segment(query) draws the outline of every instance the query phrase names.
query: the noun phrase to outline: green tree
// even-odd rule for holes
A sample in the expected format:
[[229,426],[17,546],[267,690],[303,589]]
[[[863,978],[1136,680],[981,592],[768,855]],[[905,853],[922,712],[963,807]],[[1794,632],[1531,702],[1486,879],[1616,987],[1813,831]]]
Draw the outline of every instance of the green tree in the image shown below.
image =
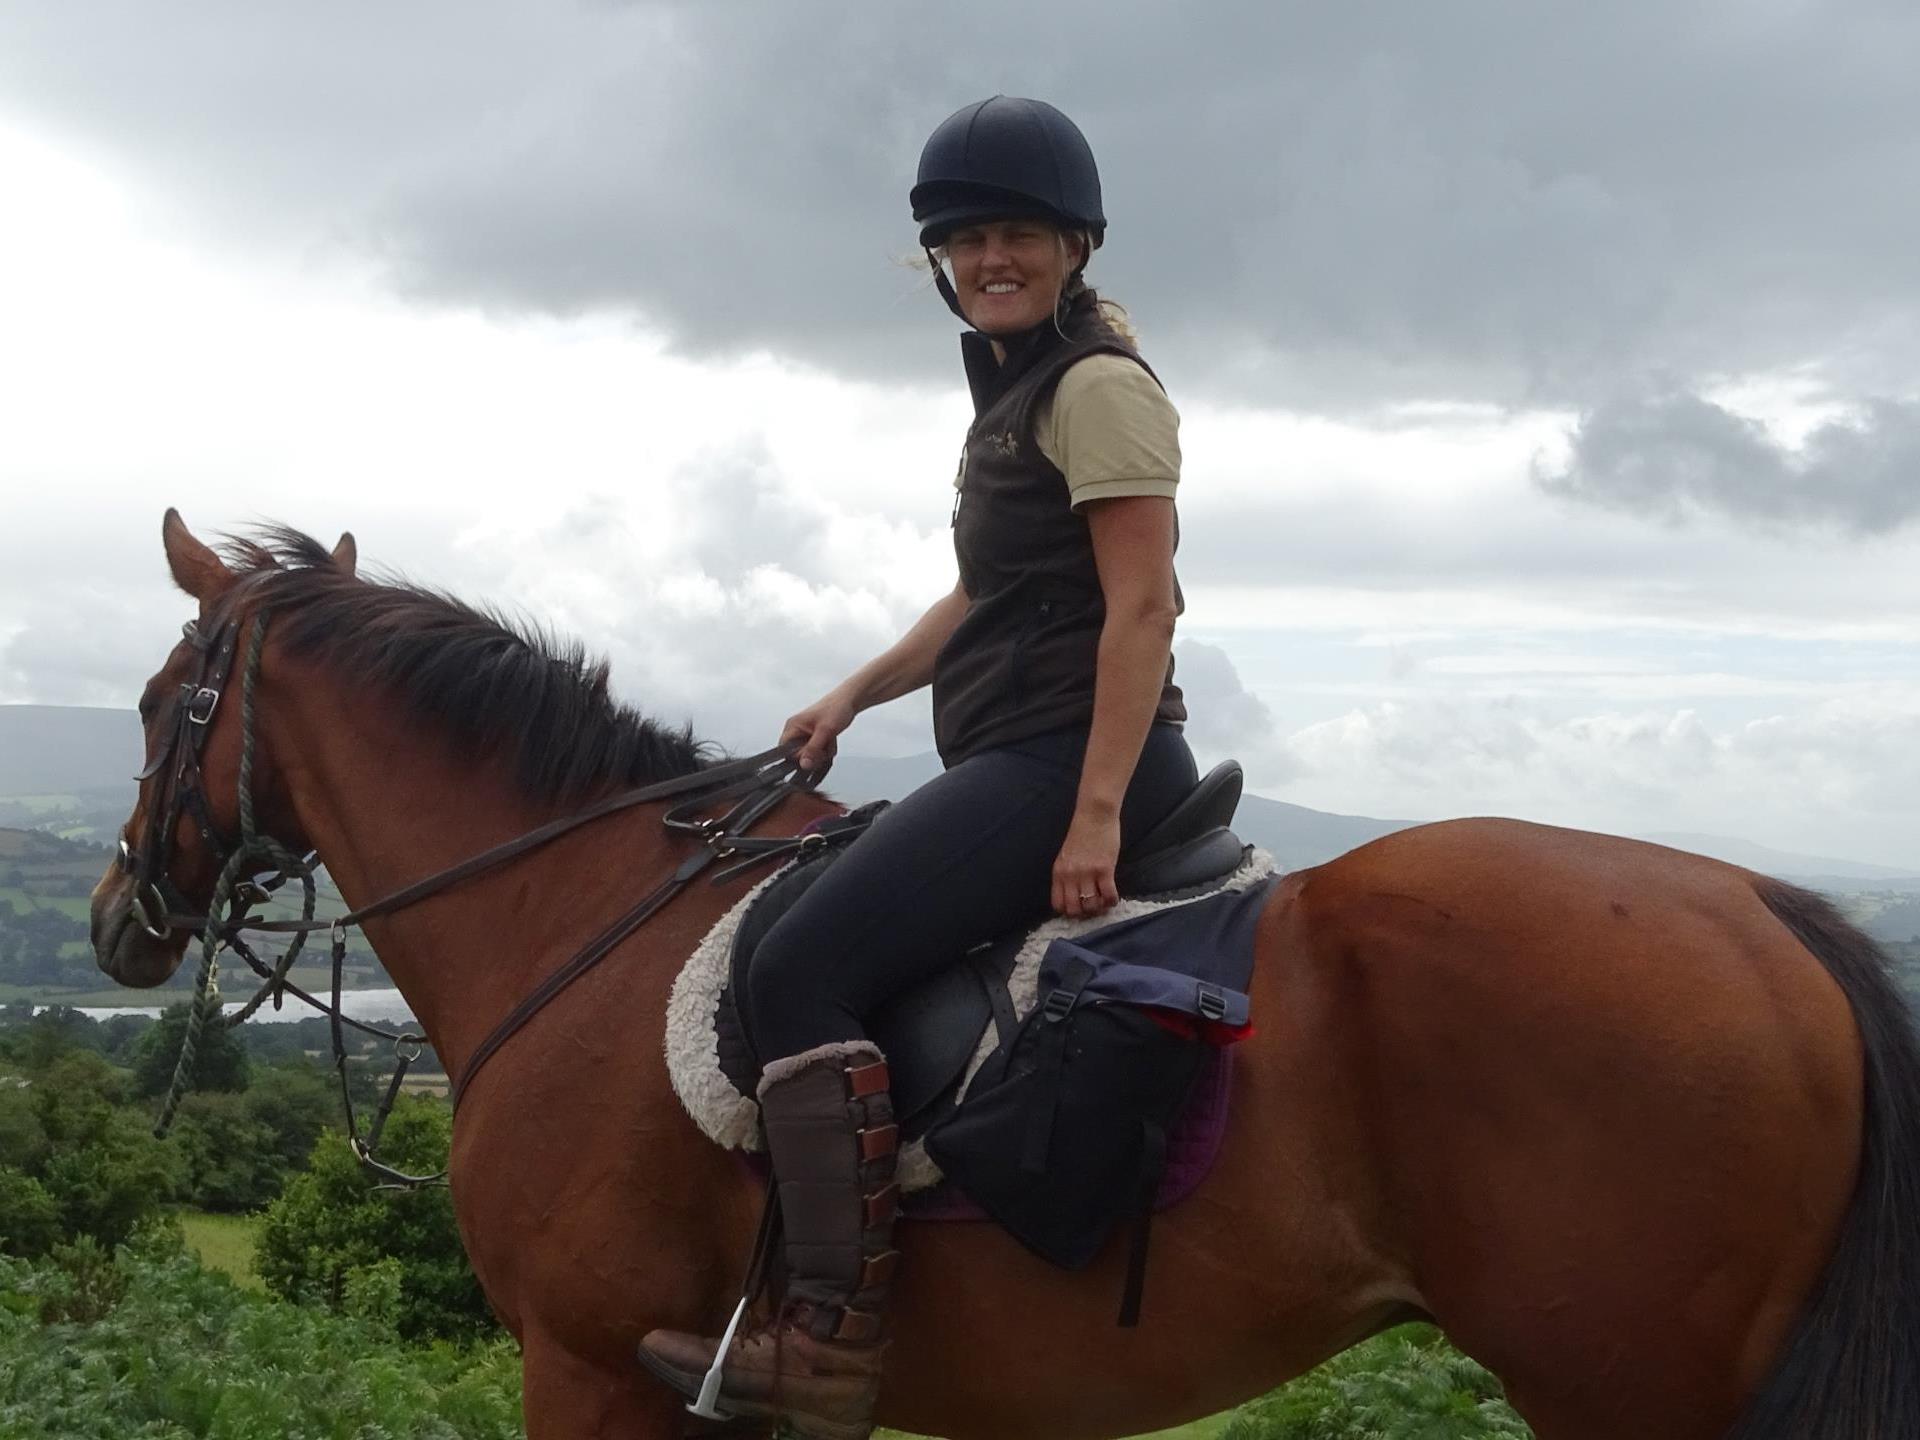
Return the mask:
[[170,1142],[177,1146],[186,1171],[185,1200],[208,1211],[235,1213],[256,1209],[272,1200],[280,1191],[289,1169],[276,1148],[274,1131],[249,1110],[246,1095],[214,1093],[187,1097],[175,1122]]
[[46,1159],[50,1146],[44,1127],[36,1111],[31,1081],[20,1077],[0,1076],[0,1165],[10,1166],[27,1173],[36,1173]]
[[59,1207],[63,1232],[68,1237],[90,1236],[107,1246],[120,1243],[178,1191],[183,1176],[177,1155],[152,1137],[146,1116],[120,1104],[126,1098],[124,1076],[96,1055],[82,1053],[69,1056],[35,1079],[30,1091],[34,1113],[48,1142],[48,1154],[36,1177]]
[[0,1042],[0,1051],[30,1072],[42,1071],[66,1056],[80,1050],[98,1052],[101,1048],[98,1023],[78,1009],[64,1006],[49,1006],[39,1012],[8,1025]]
[[62,1232],[59,1206],[38,1180],[11,1166],[0,1165],[0,1253],[29,1258],[44,1254],[59,1241]]
[[117,1064],[130,1066],[138,1040],[157,1023],[152,1017],[140,1014],[118,1014],[101,1023],[102,1051]]
[[[304,1173],[295,1177],[266,1213],[258,1245],[257,1269],[270,1290],[286,1298],[314,1298],[336,1309],[375,1309],[405,1338],[473,1336],[492,1330],[493,1319],[460,1243],[449,1194],[443,1187],[404,1192],[375,1191],[339,1132],[323,1134]],[[451,1138],[451,1112],[440,1102],[403,1098],[386,1126],[381,1158],[401,1169],[420,1174],[444,1167]],[[396,1296],[390,1277],[394,1268],[397,1263],[400,1280]]]
[[[164,1096],[172,1083],[185,1035],[190,1005],[186,1001],[168,1007],[156,1023],[135,1042],[133,1070],[136,1093],[146,1097]],[[197,1092],[237,1092],[247,1088],[251,1075],[251,1061],[235,1030],[211,1020],[201,1028],[190,1089]]]

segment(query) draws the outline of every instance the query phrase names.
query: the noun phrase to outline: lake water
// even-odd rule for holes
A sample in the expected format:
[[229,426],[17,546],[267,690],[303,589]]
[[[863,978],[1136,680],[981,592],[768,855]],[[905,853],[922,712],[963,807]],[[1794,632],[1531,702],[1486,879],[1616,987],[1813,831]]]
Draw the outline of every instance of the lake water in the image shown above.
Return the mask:
[[[411,1022],[413,1017],[407,1003],[396,988],[343,991],[342,1007],[345,1014],[355,1019],[370,1022]],[[275,1012],[269,1003],[256,1012],[249,1023],[268,1023],[297,1020],[322,1014],[290,996],[280,1011]],[[111,1007],[79,1007],[84,1014],[102,1021],[121,1015],[142,1015],[158,1018],[162,1006],[115,1006]],[[228,1009],[234,1008],[247,997],[243,995],[229,1000]]]

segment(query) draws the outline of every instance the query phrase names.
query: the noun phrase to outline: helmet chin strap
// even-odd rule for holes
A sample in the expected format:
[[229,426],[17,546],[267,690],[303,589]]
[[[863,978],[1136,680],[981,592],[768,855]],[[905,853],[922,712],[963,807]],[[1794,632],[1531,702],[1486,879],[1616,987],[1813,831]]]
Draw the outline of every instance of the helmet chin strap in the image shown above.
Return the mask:
[[[962,308],[955,289],[934,249],[926,247],[925,251],[934,276],[935,286],[952,313],[971,328],[976,328]],[[1064,318],[1071,305],[1070,291],[1074,280],[1079,278],[1085,267],[1084,260],[1070,275],[1059,296],[1052,316],[1055,330],[1064,336]]]
[[936,288],[953,314],[971,327],[972,323],[964,313],[955,290],[942,263],[933,248],[927,247],[926,252],[935,280]]

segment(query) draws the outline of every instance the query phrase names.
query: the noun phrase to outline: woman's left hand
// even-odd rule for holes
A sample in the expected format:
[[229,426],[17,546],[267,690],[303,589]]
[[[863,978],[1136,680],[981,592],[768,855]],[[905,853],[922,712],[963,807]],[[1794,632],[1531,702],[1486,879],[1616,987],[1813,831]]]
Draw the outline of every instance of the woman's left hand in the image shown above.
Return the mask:
[[1077,808],[1063,846],[1054,863],[1052,875],[1052,905],[1056,912],[1069,917],[1080,918],[1101,914],[1119,901],[1114,872],[1120,852],[1120,822],[1117,814],[1102,815]]

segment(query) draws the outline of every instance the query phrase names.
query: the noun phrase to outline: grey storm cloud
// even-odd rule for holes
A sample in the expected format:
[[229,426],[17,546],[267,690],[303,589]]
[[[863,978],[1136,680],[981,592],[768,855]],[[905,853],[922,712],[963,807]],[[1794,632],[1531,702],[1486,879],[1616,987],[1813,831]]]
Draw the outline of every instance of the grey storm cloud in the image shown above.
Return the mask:
[[1919,9],[1901,0],[1838,0],[1818,6],[1529,3],[1517,0],[1339,6],[1248,0],[1197,7],[1064,0],[1044,7],[985,0],[962,11],[789,3],[551,4],[550,0],[292,7],[217,2],[177,12],[119,3],[13,7],[0,18],[0,89],[14,118],[81,138],[224,240],[370,259],[399,291],[426,301],[535,313],[626,312],[688,355],[733,355],[764,348],[865,378],[948,377],[953,357],[939,301],[895,261],[913,246],[904,200],[922,138],[950,109],[994,90],[1049,97],[1081,121],[1102,160],[1113,232],[1094,276],[1134,309],[1162,363],[1189,389],[1311,409],[1420,395],[1583,405],[1634,374],[1756,371],[1841,351],[1858,358],[1869,391],[1911,372],[1920,306],[1920,190],[1905,181],[1920,160]]
[[1550,494],[1677,523],[1708,513],[1771,527],[1814,523],[1862,536],[1889,533],[1920,519],[1920,404],[1875,399],[1862,405],[1855,416],[1818,425],[1797,447],[1778,441],[1761,425],[1698,396],[1681,393],[1620,399],[1589,411],[1577,425],[1565,464],[1537,468],[1535,481]]

